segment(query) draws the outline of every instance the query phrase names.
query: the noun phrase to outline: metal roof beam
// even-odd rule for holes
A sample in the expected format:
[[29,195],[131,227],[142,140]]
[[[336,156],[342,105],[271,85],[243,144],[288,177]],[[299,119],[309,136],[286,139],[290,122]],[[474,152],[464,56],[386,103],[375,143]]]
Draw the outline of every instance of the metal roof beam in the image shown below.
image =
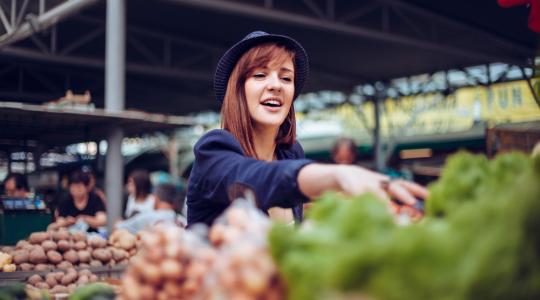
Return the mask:
[[[80,10],[90,6],[98,2],[100,0],[71,0],[57,6],[50,10],[36,17],[34,24],[38,26],[36,29],[30,22],[26,22],[17,28],[13,28],[13,31],[0,36],[0,50],[11,44],[26,38],[38,31],[44,30],[70,16],[79,12]],[[14,26],[17,24],[11,24]]]
[[[52,63],[58,63],[75,66],[103,69],[106,63],[101,59],[76,56],[66,56],[49,53],[43,53],[39,51],[32,50],[19,47],[7,47],[2,52],[2,54],[20,58],[30,59],[43,62]],[[146,75],[168,78],[188,79],[206,82],[210,82],[213,75],[211,71],[207,72],[195,71],[176,68],[169,68],[158,66],[135,63],[126,63],[126,69],[127,73]]]
[[516,42],[479,28],[456,20],[442,14],[439,14],[429,10],[401,0],[376,0],[378,1],[389,4],[397,8],[401,8],[417,15],[425,17],[434,21],[435,22],[443,23],[463,30],[483,35],[492,40],[506,47],[525,53],[530,53],[535,50]]
[[387,42],[396,43],[438,52],[472,58],[484,62],[502,61],[518,65],[523,65],[527,63],[525,57],[513,57],[506,55],[499,55],[463,49],[456,47],[419,39],[361,27],[348,25],[331,21],[318,19],[288,12],[235,2],[212,0],[164,0],[169,2],[174,3],[218,11],[221,12],[265,19],[322,30],[328,31]]

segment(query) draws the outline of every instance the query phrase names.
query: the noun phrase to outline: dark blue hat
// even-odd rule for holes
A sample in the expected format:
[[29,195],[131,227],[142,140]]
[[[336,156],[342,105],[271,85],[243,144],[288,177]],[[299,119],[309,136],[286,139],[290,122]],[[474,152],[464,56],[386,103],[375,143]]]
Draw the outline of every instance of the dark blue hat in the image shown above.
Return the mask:
[[221,103],[224,98],[229,78],[236,64],[244,53],[254,46],[264,43],[273,42],[283,45],[287,48],[295,52],[295,91],[293,101],[300,94],[309,73],[309,66],[307,54],[303,47],[296,41],[289,37],[282,35],[269,34],[262,31],[254,31],[245,36],[242,40],[231,47],[220,59],[217,66],[214,77],[214,89],[217,100]]

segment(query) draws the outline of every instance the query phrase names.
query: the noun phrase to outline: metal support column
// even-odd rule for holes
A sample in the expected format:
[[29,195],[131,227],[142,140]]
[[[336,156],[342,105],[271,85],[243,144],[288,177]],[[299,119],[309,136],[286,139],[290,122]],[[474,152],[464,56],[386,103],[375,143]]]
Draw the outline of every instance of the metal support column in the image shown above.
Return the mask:
[[384,101],[386,92],[385,87],[381,82],[375,85],[376,89],[374,97],[374,117],[375,123],[373,135],[373,144],[374,158],[375,166],[377,171],[382,171],[385,167],[385,157],[381,135],[380,128],[380,123],[381,109],[382,101]]
[[[125,41],[126,23],[125,16],[126,12],[125,0],[107,0],[106,48],[106,57],[105,110],[117,112],[124,110],[125,104]],[[108,223],[108,228],[110,232],[115,221],[121,217],[124,165],[121,151],[122,141],[124,136],[123,131],[119,126],[111,129],[107,140],[108,142],[105,173],[106,194],[108,201],[107,211]]]

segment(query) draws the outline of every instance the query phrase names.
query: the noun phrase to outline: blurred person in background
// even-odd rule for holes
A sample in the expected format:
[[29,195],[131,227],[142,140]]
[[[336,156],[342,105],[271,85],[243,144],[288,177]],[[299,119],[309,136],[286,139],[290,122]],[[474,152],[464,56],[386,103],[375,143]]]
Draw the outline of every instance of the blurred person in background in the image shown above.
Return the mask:
[[94,231],[98,228],[106,225],[107,221],[105,207],[101,199],[91,192],[89,184],[90,180],[89,175],[81,171],[76,171],[69,177],[69,194],[60,202],[56,212],[57,221],[55,226],[64,227],[70,226],[81,221],[88,225],[90,231]]
[[24,198],[28,197],[29,193],[29,188],[28,181],[25,175],[18,173],[10,173],[4,181],[4,194],[9,197],[16,198]]
[[332,161],[337,164],[355,164],[358,158],[357,146],[352,139],[348,138],[339,138],[334,145],[332,149]]
[[96,177],[94,173],[90,167],[83,167],[82,170],[89,178],[89,186],[90,192],[95,194],[98,198],[100,198],[105,206],[107,205],[106,195],[105,195],[104,191],[96,186]]
[[152,185],[148,171],[138,169],[140,170],[133,170],[128,177],[127,184],[126,189],[127,187],[128,196],[124,214],[125,218],[129,218],[138,213],[140,213],[154,210],[155,202],[154,195],[151,194],[152,189]]
[[166,183],[157,185],[154,192],[155,204],[153,211],[146,210],[135,215],[128,219],[116,223],[116,229],[125,229],[135,234],[144,229],[160,223],[170,223],[179,225],[183,227],[187,224],[186,219],[182,216],[177,214],[183,205],[185,193],[177,188],[174,184]]

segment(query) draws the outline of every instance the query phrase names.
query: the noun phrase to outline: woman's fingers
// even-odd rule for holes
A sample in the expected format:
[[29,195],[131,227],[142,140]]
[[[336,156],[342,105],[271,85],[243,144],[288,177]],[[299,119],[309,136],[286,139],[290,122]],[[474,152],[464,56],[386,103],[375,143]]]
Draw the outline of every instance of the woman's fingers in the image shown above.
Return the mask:
[[419,198],[423,199],[427,199],[429,195],[429,191],[424,187],[416,183],[408,181],[402,180],[396,180],[395,182],[400,185],[404,187],[406,189],[413,195]]
[[392,181],[388,186],[388,190],[387,190],[390,195],[403,203],[409,205],[414,205],[417,201],[415,197],[409,191],[406,187],[395,181]]

